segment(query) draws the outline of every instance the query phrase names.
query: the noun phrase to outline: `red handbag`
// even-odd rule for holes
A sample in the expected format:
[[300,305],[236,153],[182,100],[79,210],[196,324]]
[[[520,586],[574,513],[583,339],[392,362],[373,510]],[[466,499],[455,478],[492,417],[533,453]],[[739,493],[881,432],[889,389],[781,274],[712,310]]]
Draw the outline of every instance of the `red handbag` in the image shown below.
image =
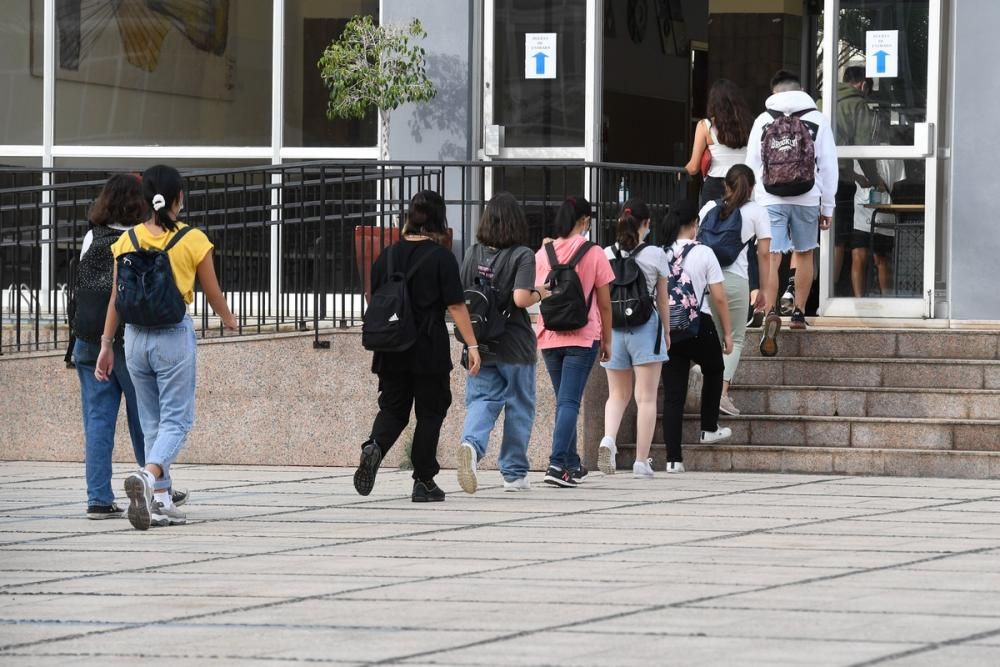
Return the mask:
[[707,178],[711,165],[712,159],[712,155],[707,145],[701,157],[700,171],[703,178]]

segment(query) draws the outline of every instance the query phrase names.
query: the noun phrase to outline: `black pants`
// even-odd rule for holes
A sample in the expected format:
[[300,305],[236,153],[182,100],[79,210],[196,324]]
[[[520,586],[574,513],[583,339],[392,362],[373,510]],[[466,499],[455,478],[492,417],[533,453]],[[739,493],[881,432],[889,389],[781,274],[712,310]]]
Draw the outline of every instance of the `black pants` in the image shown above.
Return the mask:
[[702,207],[709,201],[713,201],[723,198],[724,194],[724,185],[725,179],[717,177],[705,177],[699,199],[699,206]]
[[715,432],[718,428],[719,404],[722,393],[724,363],[719,335],[712,319],[709,315],[702,313],[699,336],[671,344],[668,362],[664,364],[661,372],[664,389],[663,414],[663,428],[668,462],[679,462],[683,460],[681,447],[684,405],[687,397],[689,373],[692,362],[700,366],[703,377],[701,404],[701,430]]
[[408,423],[411,410],[415,403],[416,426],[414,431],[411,458],[414,470],[412,478],[426,481],[432,479],[440,470],[436,455],[441,428],[452,400],[450,388],[450,377],[448,373],[427,375],[407,373],[379,373],[379,411],[373,425],[370,440],[378,444],[383,456],[391,449]]

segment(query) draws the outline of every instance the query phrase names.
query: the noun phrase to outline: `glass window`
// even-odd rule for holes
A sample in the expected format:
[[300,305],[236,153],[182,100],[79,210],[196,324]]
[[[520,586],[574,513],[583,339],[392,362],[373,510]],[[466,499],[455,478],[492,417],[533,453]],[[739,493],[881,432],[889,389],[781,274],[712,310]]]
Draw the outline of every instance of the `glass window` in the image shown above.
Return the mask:
[[347,22],[356,15],[369,15],[377,19],[379,11],[378,0],[286,0],[285,35],[284,145],[300,147],[364,147],[377,145],[377,115],[374,109],[363,119],[347,119],[329,120],[326,115],[328,91],[320,76],[317,64],[327,45],[341,35]]
[[[495,0],[494,39],[494,123],[505,127],[505,145],[509,147],[549,147],[582,146],[584,142],[586,95],[586,0]],[[556,33],[555,78],[527,78],[526,57],[526,33]],[[539,56],[543,61],[540,67],[549,67],[543,56]]]
[[[55,110],[56,144],[160,145],[270,145],[272,9],[270,0],[199,0],[195,2],[56,2],[58,51],[57,56]],[[41,64],[41,44],[35,39],[32,52],[33,63]],[[41,16],[41,0],[32,0],[33,16]]]
[[[838,58],[838,81],[835,89],[836,109],[836,137],[838,145],[912,145],[914,140],[914,124],[926,121],[927,91],[929,0],[907,0],[889,3],[882,0],[843,0],[840,4]],[[869,41],[873,46],[873,53],[867,53]]]
[[40,61],[35,72],[31,58],[32,27],[37,26],[36,41],[41,39],[41,14],[32,11],[33,5],[20,3],[5,3],[3,19],[0,23],[0,101],[0,144],[42,144],[42,84]]

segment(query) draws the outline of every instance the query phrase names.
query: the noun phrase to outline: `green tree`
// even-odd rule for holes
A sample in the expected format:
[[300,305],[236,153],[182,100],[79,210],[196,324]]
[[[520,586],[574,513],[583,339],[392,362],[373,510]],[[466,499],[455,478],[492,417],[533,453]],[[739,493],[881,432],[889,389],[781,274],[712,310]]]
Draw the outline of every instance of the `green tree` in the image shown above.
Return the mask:
[[390,114],[404,103],[428,101],[436,95],[435,87],[426,74],[425,50],[414,42],[427,36],[419,20],[414,19],[406,26],[379,26],[368,15],[354,17],[346,26],[341,37],[328,46],[318,63],[321,75],[330,93],[327,111],[328,118],[363,118],[372,106],[379,111],[381,120],[380,160],[389,160]]

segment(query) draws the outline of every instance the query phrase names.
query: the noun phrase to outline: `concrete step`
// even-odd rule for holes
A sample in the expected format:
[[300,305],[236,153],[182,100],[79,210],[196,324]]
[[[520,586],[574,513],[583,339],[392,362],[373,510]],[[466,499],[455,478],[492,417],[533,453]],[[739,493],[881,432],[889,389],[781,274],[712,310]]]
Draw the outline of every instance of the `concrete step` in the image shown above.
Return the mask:
[[[920,477],[947,477],[973,479],[1000,478],[1000,452],[934,451],[907,449],[865,449],[779,446],[761,447],[743,447],[728,445],[691,445],[684,447],[685,468],[694,471],[728,471],[866,475]],[[653,450],[654,466],[659,475],[664,475],[665,451],[662,445]]]
[[[784,446],[981,451],[1000,451],[1000,421],[992,420],[800,416],[796,415],[776,416],[747,416],[733,417],[722,415],[719,425],[731,428],[734,435],[724,444],[745,447]],[[694,415],[687,415],[684,422],[682,443],[697,443],[700,435],[700,418]],[[634,422],[626,422],[619,435],[618,442],[629,443],[634,440]],[[653,443],[663,443],[662,422],[658,419],[653,439]],[[635,445],[621,444],[618,450],[630,452],[627,457],[631,462]]]
[[[1000,360],[1000,331],[976,330],[851,329],[813,328],[806,331],[793,331],[787,328],[787,317],[778,338],[779,354],[784,357],[865,357],[883,359],[951,359]],[[759,357],[760,328],[747,331],[743,352],[744,357]]]
[[[937,360],[848,357],[828,357],[800,358],[780,356],[775,358],[746,357],[742,359],[734,380],[735,385],[800,386],[807,384],[820,387],[882,387],[995,390],[1000,389],[1000,360],[942,359]],[[855,354],[861,353],[868,354],[869,350],[855,350]]]
[[778,387],[763,385],[738,386],[734,384],[730,390],[731,399],[744,415],[776,415],[907,418],[980,419],[985,420],[1000,419],[1000,390],[932,389],[873,387],[858,388],[842,387]]

